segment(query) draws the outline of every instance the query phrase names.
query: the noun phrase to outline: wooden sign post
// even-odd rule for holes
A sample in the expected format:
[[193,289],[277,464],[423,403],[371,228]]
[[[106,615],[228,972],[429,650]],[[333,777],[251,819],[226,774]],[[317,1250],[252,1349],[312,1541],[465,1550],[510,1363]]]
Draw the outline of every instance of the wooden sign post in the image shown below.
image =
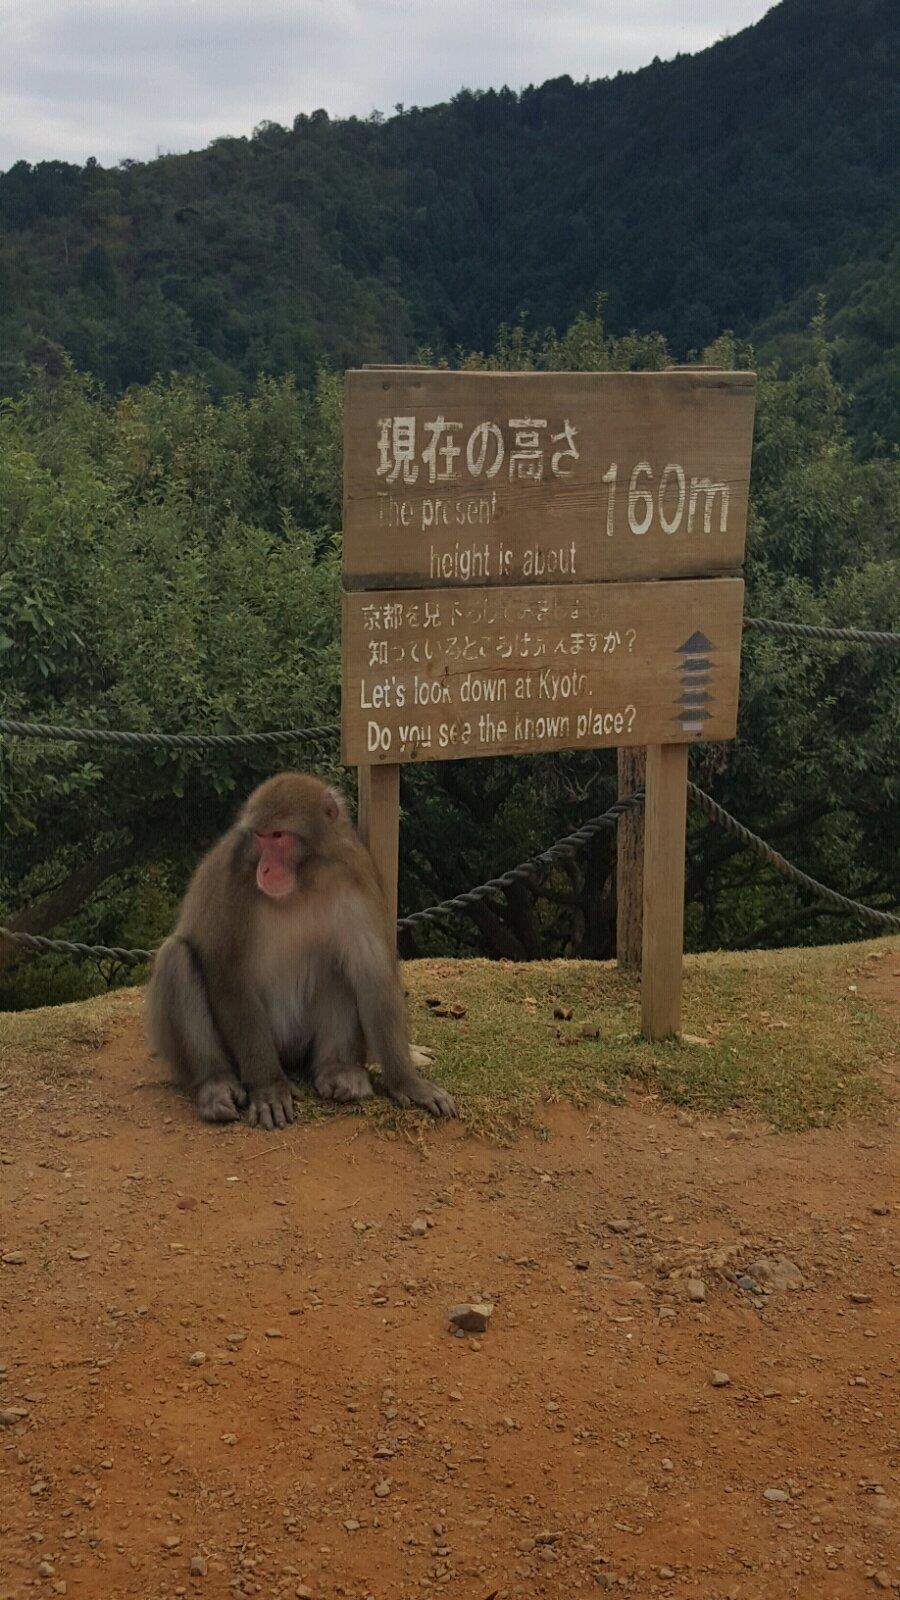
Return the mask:
[[689,743],[735,736],[743,605],[742,577],[755,385],[753,374],[704,371],[596,374],[459,372],[387,367],[347,373],[344,476],[342,757],[360,770],[360,823],[396,915],[400,763],[606,747],[647,747],[643,924],[643,1028],[651,1039],[679,1031],[687,752]]

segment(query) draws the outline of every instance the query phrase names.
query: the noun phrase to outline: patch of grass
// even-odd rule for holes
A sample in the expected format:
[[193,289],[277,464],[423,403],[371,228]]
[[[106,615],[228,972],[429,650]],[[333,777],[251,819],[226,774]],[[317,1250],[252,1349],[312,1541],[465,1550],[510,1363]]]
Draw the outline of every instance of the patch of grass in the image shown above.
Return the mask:
[[118,1017],[134,1012],[138,991],[119,991],[86,1000],[32,1010],[0,1013],[0,1060],[3,1072],[49,1081],[55,1078],[68,1077],[84,1069],[84,1062],[111,1037]]
[[[692,956],[685,960],[684,1038],[654,1045],[640,1039],[640,982],[609,963],[551,962],[521,965],[474,960],[427,960],[404,965],[413,1040],[435,1051],[434,1075],[452,1090],[469,1129],[500,1139],[531,1118],[540,1102],[566,1100],[587,1106],[621,1099],[629,1083],[674,1105],[702,1112],[759,1115],[779,1130],[804,1130],[878,1110],[881,1097],[876,1071],[900,1046],[898,1021],[859,992],[857,978],[875,951],[893,965],[900,960],[900,938],[847,946]],[[142,1004],[142,991],[129,989],[85,1002],[0,1015],[0,1057],[4,1072],[48,1079],[89,1071],[89,1058]],[[379,1098],[353,1113],[415,1133],[419,1119]],[[324,1106],[311,1095],[296,1107],[303,1120],[348,1113]]]
[[[540,1100],[566,1099],[584,1103],[620,1098],[629,1080],[672,1104],[710,1113],[739,1112],[763,1117],[778,1129],[803,1130],[874,1110],[881,1098],[874,1071],[900,1041],[897,1024],[851,987],[871,950],[900,951],[897,939],[851,946],[687,957],[685,967],[683,1040],[653,1045],[640,1039],[640,983],[608,963],[558,962],[518,965],[480,961],[415,961],[405,967],[414,1040],[434,1049],[436,1074],[456,1093],[467,1121],[481,1131],[497,1134],[527,1118]],[[465,1008],[465,1017],[437,1016],[427,999]],[[583,1037],[582,1028],[599,1030],[597,1039]],[[571,1020],[554,1016],[554,1010],[572,1011]]]

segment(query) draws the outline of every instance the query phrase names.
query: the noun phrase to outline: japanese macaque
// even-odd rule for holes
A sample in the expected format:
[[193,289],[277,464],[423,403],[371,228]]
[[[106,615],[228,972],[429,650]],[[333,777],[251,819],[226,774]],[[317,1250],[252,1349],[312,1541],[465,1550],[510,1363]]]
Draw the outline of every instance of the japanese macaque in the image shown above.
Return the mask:
[[439,1116],[456,1114],[451,1095],[418,1074],[421,1052],[411,1053],[394,937],[374,864],[348,820],[339,794],[312,776],[286,772],[267,780],[250,796],[237,821],[201,861],[188,888],[175,930],[155,956],[147,994],[151,1047],[171,1064],[176,1080],[193,1098],[202,1120],[233,1122],[245,1107],[250,1125],[280,1129],[293,1120],[294,1086],[287,1074],[307,1070],[320,1097],[340,1101],[362,1100],[373,1092],[365,1062],[377,1062],[386,1091],[399,1105],[418,1105]]

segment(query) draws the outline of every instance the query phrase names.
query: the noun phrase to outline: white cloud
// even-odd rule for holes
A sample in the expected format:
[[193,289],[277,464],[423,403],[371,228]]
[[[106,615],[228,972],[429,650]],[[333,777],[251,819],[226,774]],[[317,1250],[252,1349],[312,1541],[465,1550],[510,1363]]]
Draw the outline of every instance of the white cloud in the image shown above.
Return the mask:
[[478,0],[241,0],[0,0],[0,171],[19,159],[83,161],[92,154],[105,164],[204,146],[216,135],[248,133],[262,119],[290,124],[297,113],[323,106],[333,115],[366,115],[375,107],[390,115],[396,103],[427,105],[448,98],[460,88],[520,87],[566,73],[576,79],[600,77],[702,48],[726,32],[735,32],[762,17],[772,0],[615,0]]

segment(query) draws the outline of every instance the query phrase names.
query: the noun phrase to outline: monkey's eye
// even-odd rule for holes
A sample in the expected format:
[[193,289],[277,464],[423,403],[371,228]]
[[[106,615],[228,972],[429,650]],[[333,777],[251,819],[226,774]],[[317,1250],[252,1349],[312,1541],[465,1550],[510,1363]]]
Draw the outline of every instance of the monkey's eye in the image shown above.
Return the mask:
[[282,830],[276,830],[271,833],[271,838],[274,840],[280,840],[284,836]]

